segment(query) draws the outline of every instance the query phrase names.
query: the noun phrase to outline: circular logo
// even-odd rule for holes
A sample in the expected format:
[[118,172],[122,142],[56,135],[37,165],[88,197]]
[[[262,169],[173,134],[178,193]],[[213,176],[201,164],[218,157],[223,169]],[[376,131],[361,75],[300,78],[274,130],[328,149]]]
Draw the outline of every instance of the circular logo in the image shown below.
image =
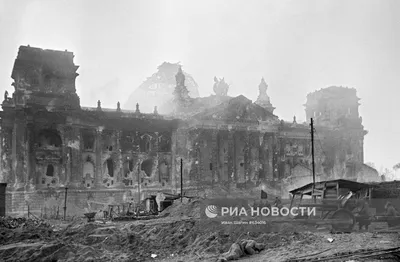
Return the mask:
[[217,217],[218,213],[217,211],[217,207],[213,205],[210,205],[206,207],[205,212],[206,216],[209,218],[213,218]]

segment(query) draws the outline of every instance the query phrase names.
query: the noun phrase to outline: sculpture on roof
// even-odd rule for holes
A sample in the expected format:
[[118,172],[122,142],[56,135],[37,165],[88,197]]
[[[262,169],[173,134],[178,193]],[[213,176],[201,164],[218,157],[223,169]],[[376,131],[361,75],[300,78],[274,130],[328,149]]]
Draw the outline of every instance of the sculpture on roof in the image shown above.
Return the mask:
[[217,96],[227,96],[228,91],[229,89],[229,85],[225,82],[224,78],[220,79],[219,79],[216,77],[214,77],[214,84],[213,89]]
[[178,71],[178,72],[175,77],[176,78],[176,82],[177,86],[183,87],[185,84],[185,76],[182,71],[182,67],[180,65]]
[[178,108],[183,106],[184,107],[188,106],[190,104],[191,100],[189,93],[185,85],[185,77],[182,71],[181,67],[179,67],[178,72],[175,77],[176,79],[176,86],[173,93],[174,99],[173,97],[173,102]]
[[272,105],[270,101],[270,98],[267,93],[268,86],[263,77],[261,80],[261,82],[259,85],[259,95],[255,103],[258,105],[259,105],[266,109],[270,112],[273,113],[274,109],[275,109]]

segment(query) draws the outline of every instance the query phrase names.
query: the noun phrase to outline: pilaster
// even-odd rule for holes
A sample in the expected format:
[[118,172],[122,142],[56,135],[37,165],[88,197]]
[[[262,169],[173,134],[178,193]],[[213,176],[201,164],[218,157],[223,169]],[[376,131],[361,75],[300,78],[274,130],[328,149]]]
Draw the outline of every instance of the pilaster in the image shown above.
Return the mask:
[[246,182],[249,178],[250,172],[250,136],[248,131],[245,131],[244,134],[244,144],[245,142],[244,149],[244,176]]
[[235,159],[234,161],[235,150],[234,131],[229,130],[228,133],[228,181],[231,182],[234,180],[235,176]]
[[177,145],[176,147],[177,141],[177,131],[175,130],[173,130],[171,136],[171,165],[169,175],[170,173],[171,179],[171,184],[173,189],[174,187],[175,191],[176,193],[177,191],[176,170],[177,160],[176,155]]
[[220,181],[219,177],[218,154],[218,129],[214,129],[212,132],[212,142],[211,140],[212,152],[210,162],[211,164],[212,162],[212,179],[213,183],[216,182]]
[[97,130],[96,128],[95,148],[96,155],[95,156],[95,188],[99,188],[103,187],[102,180],[103,179],[102,174],[102,130],[103,129],[99,128]]

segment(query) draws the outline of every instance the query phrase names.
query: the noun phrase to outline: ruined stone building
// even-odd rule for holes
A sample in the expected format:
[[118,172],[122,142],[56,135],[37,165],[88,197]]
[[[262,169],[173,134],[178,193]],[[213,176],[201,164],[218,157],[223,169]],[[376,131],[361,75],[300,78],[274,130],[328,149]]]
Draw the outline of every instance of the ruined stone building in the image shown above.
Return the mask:
[[[187,194],[194,194],[206,188],[218,187],[228,190],[233,189],[252,190],[264,186],[269,186],[280,192],[286,192],[288,188],[299,186],[312,181],[310,131],[309,123],[297,123],[296,118],[288,122],[279,119],[274,113],[274,108],[267,93],[268,86],[263,78],[259,86],[259,97],[254,103],[244,96],[228,97],[229,87],[224,80],[215,78],[214,90],[216,94],[208,97],[192,97],[186,86],[186,77],[179,66],[175,78],[176,82],[170,102],[161,106],[169,113],[161,116],[156,108],[150,113],[141,112],[139,103],[133,111],[122,110],[118,101],[114,109],[102,108],[100,100],[95,108],[81,107],[76,91],[75,80],[78,75],[73,53],[66,51],[57,51],[21,46],[12,71],[14,91],[10,98],[6,92],[2,105],[1,118],[1,182],[7,182],[7,212],[25,212],[28,204],[31,210],[39,210],[45,205],[63,205],[64,188],[68,187],[68,212],[81,212],[91,203],[102,205],[138,200],[138,187],[140,183],[141,199],[159,193],[180,193],[180,159],[184,159],[183,173],[184,189]],[[306,106],[307,120],[314,116],[318,137],[315,145],[317,180],[344,177],[356,180],[364,180],[363,172],[370,172],[363,165],[363,140],[366,133],[358,113],[359,100],[354,89],[339,87],[330,87],[308,95]]]

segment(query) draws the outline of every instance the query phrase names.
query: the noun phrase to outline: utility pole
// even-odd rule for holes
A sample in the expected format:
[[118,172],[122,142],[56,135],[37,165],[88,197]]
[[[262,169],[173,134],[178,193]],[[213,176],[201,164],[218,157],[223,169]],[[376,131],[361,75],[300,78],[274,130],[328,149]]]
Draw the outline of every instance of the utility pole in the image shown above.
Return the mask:
[[[311,144],[312,162],[312,171],[313,179],[312,196],[313,194],[314,196],[315,182],[315,170],[314,153],[314,125],[313,118],[311,118],[311,125],[310,123],[311,129]],[[314,201],[315,199],[315,198],[313,195]]]
[[63,210],[64,208],[64,221],[66,220],[66,216],[67,202],[67,194],[68,188],[66,185],[65,190],[65,194],[64,205]]
[[180,172],[181,170],[180,174],[181,190],[181,204],[183,201],[183,160],[181,157],[181,165]]
[[137,212],[137,216],[139,216],[141,200],[141,196],[140,193],[141,195],[140,189],[141,185],[140,170],[140,166],[141,164],[139,158],[138,160],[138,168],[137,173],[138,173],[137,177],[138,187],[138,201]]

